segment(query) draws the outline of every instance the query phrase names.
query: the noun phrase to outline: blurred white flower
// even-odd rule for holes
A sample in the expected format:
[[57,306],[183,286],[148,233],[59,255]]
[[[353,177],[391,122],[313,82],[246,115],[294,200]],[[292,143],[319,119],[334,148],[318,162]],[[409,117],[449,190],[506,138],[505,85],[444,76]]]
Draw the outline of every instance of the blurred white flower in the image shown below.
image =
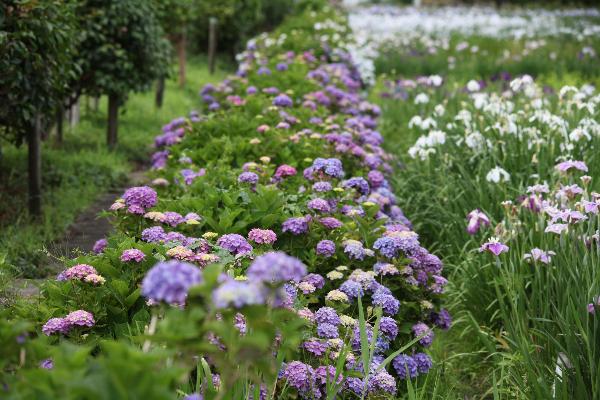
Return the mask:
[[489,182],[493,183],[508,182],[510,179],[510,174],[505,170],[500,167],[497,166],[488,172],[486,176],[486,180]]

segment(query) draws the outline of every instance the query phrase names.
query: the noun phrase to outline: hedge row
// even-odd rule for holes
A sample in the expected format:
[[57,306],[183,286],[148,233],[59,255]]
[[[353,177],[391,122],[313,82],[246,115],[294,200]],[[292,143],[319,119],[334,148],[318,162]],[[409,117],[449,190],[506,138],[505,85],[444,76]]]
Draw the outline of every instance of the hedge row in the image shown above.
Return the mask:
[[376,130],[379,108],[361,97],[361,79],[343,45],[352,38],[341,12],[325,7],[310,7],[302,14],[288,18],[274,33],[253,39],[241,55],[239,72],[217,86],[206,85],[201,92],[207,113],[193,112],[166,125],[155,141],[151,186],[129,188],[107,213],[114,217],[116,234],[98,242],[94,252],[66,261],[66,270],[44,286],[39,304],[14,306],[0,324],[3,356],[1,363],[9,398],[135,398],[318,398],[393,397],[404,385],[398,381],[426,374],[433,364],[426,351],[434,338],[434,327],[450,328],[450,316],[439,304],[445,284],[440,260],[423,248],[399,207],[388,181],[396,160],[382,149],[382,137]]

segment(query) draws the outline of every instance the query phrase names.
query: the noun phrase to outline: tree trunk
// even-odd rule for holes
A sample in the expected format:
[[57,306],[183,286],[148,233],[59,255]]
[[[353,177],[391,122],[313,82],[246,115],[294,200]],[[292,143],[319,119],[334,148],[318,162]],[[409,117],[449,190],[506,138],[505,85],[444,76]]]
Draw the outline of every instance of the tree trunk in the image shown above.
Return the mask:
[[95,96],[93,99],[93,110],[94,112],[98,112],[99,108],[100,96]]
[[116,146],[117,143],[118,125],[119,97],[117,95],[111,94],[108,100],[108,116],[107,139],[107,144],[110,150],[113,150]]
[[215,68],[216,53],[217,43],[217,19],[212,16],[209,20],[209,33],[208,54],[208,58],[209,68],[210,74],[214,74]]
[[179,84],[181,88],[185,85],[186,77],[186,33],[184,29],[183,33],[178,36],[177,47],[178,58],[179,64]]
[[28,133],[28,180],[29,192],[28,196],[29,210],[31,216],[37,218],[41,216],[41,143],[41,120],[39,116],[36,116],[35,122]]
[[64,110],[62,104],[58,107],[56,125],[56,140],[57,144],[62,145],[63,141],[63,130]]
[[70,125],[71,127],[75,127],[79,122],[80,118],[80,107],[79,103],[80,99],[77,99],[72,106],[70,110]]
[[157,108],[161,108],[163,104],[164,93],[165,87],[165,77],[162,77],[158,79],[156,91],[155,104]]

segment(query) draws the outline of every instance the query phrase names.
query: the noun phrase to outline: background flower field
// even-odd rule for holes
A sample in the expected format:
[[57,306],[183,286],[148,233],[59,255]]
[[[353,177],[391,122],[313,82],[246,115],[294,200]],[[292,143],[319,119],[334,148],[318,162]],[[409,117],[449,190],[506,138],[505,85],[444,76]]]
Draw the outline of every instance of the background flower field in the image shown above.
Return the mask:
[[129,187],[102,214],[115,229],[91,249],[59,260],[64,268],[41,285],[39,295],[23,299],[11,289],[15,271],[26,271],[12,264],[1,273],[0,365],[3,396],[10,399],[594,399],[600,396],[599,162],[596,151],[600,129],[597,91],[600,13],[596,9],[401,8],[389,5],[347,5],[344,9],[320,1],[298,1],[279,25],[248,40],[236,57],[237,71],[222,79],[203,77],[197,93],[164,100],[186,113],[125,142],[122,155],[105,153],[122,164],[134,152],[143,158],[143,138],[152,143],[146,185]]

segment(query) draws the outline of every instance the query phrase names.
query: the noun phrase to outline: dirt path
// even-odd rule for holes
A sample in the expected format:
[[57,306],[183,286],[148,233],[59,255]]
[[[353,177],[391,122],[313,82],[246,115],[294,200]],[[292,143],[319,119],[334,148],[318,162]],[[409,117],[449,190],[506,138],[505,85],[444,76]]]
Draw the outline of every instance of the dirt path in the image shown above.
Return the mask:
[[[95,242],[99,239],[104,238],[112,232],[112,226],[108,218],[102,218],[98,216],[100,212],[107,210],[110,206],[128,187],[141,185],[146,182],[144,169],[131,172],[128,176],[128,182],[126,186],[121,188],[115,188],[99,196],[86,210],[81,213],[69,227],[62,238],[55,242],[49,244],[47,248],[52,257],[48,267],[51,277],[65,268],[59,259],[63,257],[74,257],[80,252],[86,253],[91,251]],[[34,297],[39,291],[39,285],[48,278],[41,279],[17,279],[14,283],[14,287],[22,297]]]

